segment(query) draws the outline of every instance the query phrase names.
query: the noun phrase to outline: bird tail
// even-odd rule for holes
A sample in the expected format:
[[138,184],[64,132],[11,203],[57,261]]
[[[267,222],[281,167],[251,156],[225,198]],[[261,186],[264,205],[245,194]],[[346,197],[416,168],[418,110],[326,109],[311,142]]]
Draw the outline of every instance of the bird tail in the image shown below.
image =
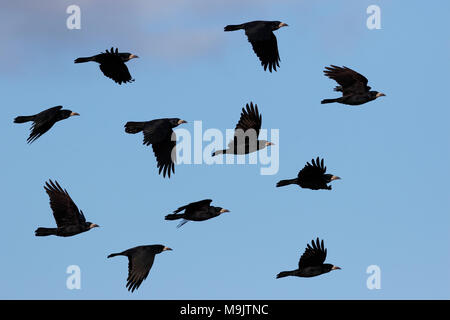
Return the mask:
[[56,235],[57,231],[57,229],[55,228],[49,228],[39,227],[39,228],[35,230],[35,236],[43,236]]
[[339,100],[339,98],[335,99],[325,99],[321,101],[321,104],[326,104],[336,102],[340,101]]
[[241,25],[227,25],[224,29],[224,31],[234,31],[239,30],[243,28],[243,27],[242,23]]
[[339,92],[343,92],[343,90],[342,86],[336,86],[334,89],[334,91]]
[[165,220],[175,220],[179,219],[184,218],[184,214],[169,214],[165,216]]
[[80,57],[76,59],[75,58],[74,63],[83,63],[91,61],[93,61],[93,57]]
[[145,122],[127,122],[125,125],[125,132],[132,134],[135,134],[140,132],[143,131],[145,124]]
[[23,123],[27,122],[32,121],[34,120],[34,116],[19,116],[14,119],[14,123]]
[[226,150],[218,150],[212,153],[212,155],[213,157],[217,155],[226,153]]
[[297,179],[295,178],[296,179],[292,179],[282,180],[277,183],[276,187],[280,187],[285,186],[292,184],[296,184],[297,183]]
[[276,277],[278,280],[278,278],[282,278],[285,277],[290,276],[292,275],[292,271],[285,271],[278,273]]

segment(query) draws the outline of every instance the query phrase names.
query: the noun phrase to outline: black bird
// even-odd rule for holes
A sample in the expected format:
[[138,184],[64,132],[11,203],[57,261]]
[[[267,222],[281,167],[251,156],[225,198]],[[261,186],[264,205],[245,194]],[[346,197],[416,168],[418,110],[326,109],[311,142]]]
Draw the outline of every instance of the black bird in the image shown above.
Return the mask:
[[251,43],[254,51],[260,60],[265,71],[268,66],[271,73],[272,69],[277,72],[276,68],[279,64],[280,59],[278,49],[276,36],[274,35],[273,31],[277,30],[282,27],[288,26],[288,25],[279,21],[254,21],[236,25],[227,25],[224,29],[224,31],[232,31],[244,29],[249,42]]
[[171,250],[173,249],[157,244],[159,245],[154,245],[138,246],[124,251],[120,253],[115,253],[108,255],[108,259],[109,258],[120,255],[128,257],[128,275],[126,287],[128,288],[128,291],[134,292],[134,290],[138,289],[141,284],[147,277],[152,266],[154,261],[155,255],[167,250]]
[[79,114],[70,110],[62,109],[62,106],[55,106],[39,113],[35,115],[27,116],[19,116],[14,119],[14,123],[23,123],[33,121],[31,128],[31,132],[27,140],[28,144],[33,142],[45,133],[52,128],[53,125],[57,122],[68,118],[72,116],[79,116]]
[[274,143],[264,140],[258,140],[258,137],[262,122],[262,117],[259,113],[257,106],[250,102],[250,105],[246,103],[246,108],[242,108],[240,119],[235,128],[234,139],[228,144],[228,148],[224,150],[220,150],[213,152],[212,156],[215,156],[219,154],[234,154],[239,155],[251,153],[263,149],[268,146],[274,145]]
[[123,83],[133,82],[134,80],[131,76],[127,67],[124,63],[134,58],[138,58],[138,56],[127,52],[126,53],[118,52],[118,48],[115,49],[115,52],[113,46],[109,51],[107,50],[103,53],[89,57],[81,57],[74,60],[74,63],[83,63],[93,61],[98,63],[101,70],[106,77],[110,78],[120,85]]
[[314,240],[311,241],[312,247],[308,243],[304,253],[299,260],[298,269],[290,271],[284,271],[279,273],[275,278],[280,278],[289,276],[306,277],[312,277],[327,273],[333,270],[338,270],[342,268],[335,266],[331,264],[324,264],[326,257],[327,253],[327,249],[324,248],[324,244],[323,239],[320,243],[318,237],[315,244]]
[[40,227],[35,230],[35,236],[45,236],[54,235],[64,237],[68,237],[91,230],[92,228],[99,227],[98,225],[90,222],[86,222],[85,216],[82,211],[79,211],[77,207],[65,189],[61,188],[57,181],[49,180],[44,187],[50,199],[50,206],[53,212],[53,215],[57,225],[57,228],[46,228]]
[[[174,211],[174,213],[165,216],[165,220],[172,220],[183,219],[183,221],[179,223],[177,227],[180,227],[189,221],[202,221],[210,219],[216,217],[225,212],[229,212],[229,210],[219,207],[215,207],[210,205],[212,201],[211,199],[206,199],[183,206]],[[184,213],[178,214],[179,212],[183,211],[184,209]]]
[[172,171],[174,174],[174,170],[176,158],[175,146],[176,148],[176,135],[172,129],[183,123],[187,123],[186,121],[178,118],[166,118],[162,119],[158,119],[145,122],[127,122],[125,125],[125,132],[131,134],[135,134],[143,131],[144,139],[143,144],[147,146],[151,144],[157,161],[157,166],[159,169],[159,174],[163,173],[163,178],[168,174],[169,179]]
[[331,190],[333,187],[326,185],[331,182],[331,181],[341,179],[340,177],[330,174],[326,174],[326,168],[324,165],[324,159],[320,160],[318,156],[316,160],[312,159],[312,165],[308,162],[302,170],[298,174],[297,178],[279,181],[276,186],[280,187],[292,184],[296,184],[303,188],[308,188],[313,190],[317,190],[322,189]]
[[331,67],[325,67],[324,74],[331,79],[335,80],[340,85],[334,88],[334,91],[342,92],[342,97],[334,99],[325,99],[320,102],[324,104],[336,102],[348,105],[360,105],[376,99],[386,94],[376,91],[370,91],[371,87],[367,86],[368,79],[350,68],[331,65]]

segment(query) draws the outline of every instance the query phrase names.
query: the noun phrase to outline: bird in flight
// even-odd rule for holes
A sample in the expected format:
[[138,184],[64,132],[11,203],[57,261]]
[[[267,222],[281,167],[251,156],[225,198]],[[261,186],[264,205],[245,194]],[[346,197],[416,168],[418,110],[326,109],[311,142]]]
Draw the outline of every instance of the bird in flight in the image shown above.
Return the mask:
[[126,53],[118,52],[118,48],[115,49],[112,47],[109,52],[107,49],[104,53],[102,53],[89,57],[80,57],[74,60],[74,63],[83,63],[93,61],[99,63],[100,69],[106,77],[110,78],[120,85],[123,83],[133,82],[134,80],[131,76],[127,67],[125,63],[134,58],[138,58],[138,56],[127,52]]
[[135,134],[142,131],[144,136],[143,144],[147,146],[151,144],[157,161],[157,166],[159,169],[159,174],[163,173],[163,177],[168,176],[170,179],[171,172],[175,172],[176,152],[176,135],[172,129],[183,123],[187,123],[186,121],[178,118],[165,118],[163,119],[157,119],[145,122],[134,122],[130,121],[125,124],[125,132],[131,134]]
[[276,36],[274,35],[273,31],[277,30],[282,27],[288,26],[287,24],[279,21],[253,21],[237,25],[227,25],[224,29],[224,31],[234,31],[242,29],[244,30],[247,37],[252,46],[255,53],[260,60],[265,71],[268,67],[270,72],[277,71],[276,69],[279,65],[280,58],[278,48]]
[[229,142],[227,149],[213,152],[212,157],[221,154],[232,154],[241,155],[251,153],[265,148],[268,146],[274,145],[274,143],[264,140],[258,140],[258,137],[262,122],[262,117],[259,113],[257,105],[250,102],[250,104],[246,104],[246,108],[242,108],[240,119],[235,128],[234,136],[233,140]]
[[66,190],[61,188],[57,181],[49,180],[44,187],[50,199],[50,206],[53,212],[53,215],[57,225],[57,228],[48,228],[40,227],[35,230],[35,236],[45,236],[54,235],[62,237],[67,237],[72,236],[91,230],[92,228],[99,227],[98,225],[90,222],[87,222],[82,211],[78,210],[76,205],[71,198]]
[[120,253],[115,253],[108,255],[108,258],[114,257],[119,255],[128,257],[128,274],[126,287],[128,288],[128,291],[134,292],[134,290],[138,289],[141,284],[147,277],[155,259],[155,255],[168,250],[172,250],[172,249],[162,245],[154,245],[138,246],[124,251]]
[[326,166],[324,166],[324,159],[320,160],[317,156],[316,160],[312,159],[312,164],[308,162],[303,169],[299,171],[297,178],[279,181],[276,186],[280,187],[292,184],[296,184],[303,188],[306,188],[314,190],[318,190],[322,189],[331,190],[333,187],[326,185],[331,182],[342,178],[331,174],[326,174]]
[[31,127],[31,132],[27,140],[27,142],[31,144],[33,142],[45,133],[52,128],[53,125],[57,122],[68,118],[72,116],[79,116],[79,114],[70,110],[66,110],[61,106],[55,106],[39,113],[34,115],[28,116],[19,116],[14,119],[14,123],[25,123],[30,121],[34,121]]
[[313,239],[311,243],[311,247],[308,243],[305,251],[299,260],[298,269],[290,271],[284,271],[279,273],[275,278],[280,278],[289,276],[306,277],[314,277],[322,274],[327,273],[333,270],[338,270],[342,268],[335,266],[331,264],[324,264],[326,257],[327,253],[327,249],[324,248],[324,244],[323,239],[320,243],[318,237],[315,243]]
[[333,99],[325,99],[320,102],[323,104],[337,102],[342,104],[351,105],[360,105],[376,99],[386,94],[376,91],[370,91],[371,87],[367,85],[368,83],[368,79],[350,68],[331,65],[331,67],[325,67],[324,74],[331,79],[335,80],[340,85],[334,88],[334,91],[338,92],[342,92],[342,97]]
[[[212,201],[211,199],[206,199],[183,206],[174,211],[174,213],[165,216],[165,220],[172,220],[183,219],[183,221],[179,223],[177,227],[180,227],[189,221],[204,221],[218,216],[225,212],[229,212],[229,210],[219,207],[215,207],[210,205]],[[184,210],[184,213],[178,213]]]

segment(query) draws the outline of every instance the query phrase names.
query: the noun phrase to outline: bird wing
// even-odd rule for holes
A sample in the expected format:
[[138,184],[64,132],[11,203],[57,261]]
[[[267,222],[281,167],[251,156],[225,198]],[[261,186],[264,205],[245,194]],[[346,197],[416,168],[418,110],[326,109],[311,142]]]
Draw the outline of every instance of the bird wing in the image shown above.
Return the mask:
[[171,134],[167,135],[165,139],[160,142],[151,144],[157,161],[157,166],[159,169],[159,174],[163,173],[163,178],[167,174],[170,179],[171,171],[174,173],[174,170],[176,158],[176,135],[171,129]]
[[167,139],[167,136],[172,134],[172,127],[170,123],[167,119],[156,119],[158,120],[153,120],[149,122],[145,125],[143,130],[144,138],[144,145],[148,145],[156,143],[161,142]]
[[36,115],[35,119],[30,129],[30,134],[27,140],[28,144],[33,142],[49,130],[56,122],[56,116],[58,111],[62,109],[62,106],[56,106],[43,111]]
[[368,80],[367,78],[355,71],[349,68],[345,67],[340,67],[333,65],[330,67],[325,67],[324,74],[331,79],[335,80],[338,84],[342,86],[343,95],[368,92],[371,88],[367,86]]
[[66,190],[61,188],[57,181],[53,182],[52,180],[49,180],[44,187],[50,199],[50,206],[53,212],[53,215],[56,222],[58,228],[71,225],[81,225],[85,223],[85,219],[84,215],[80,212],[75,204]]
[[262,117],[259,113],[257,105],[250,102],[250,105],[246,103],[246,108],[242,108],[240,119],[236,125],[235,130],[234,137],[234,141],[229,142],[229,147],[230,147],[237,142],[242,141],[243,135],[251,133],[247,131],[251,129],[256,131],[256,138],[258,137],[262,122]]
[[118,53],[118,49],[114,50],[112,47],[110,51],[106,50],[103,54],[102,60],[99,67],[105,76],[112,79],[117,83],[120,84],[134,81],[131,76],[127,67],[120,57]]
[[307,243],[307,247],[301,257],[299,261],[299,269],[312,266],[318,266],[323,264],[326,258],[327,253],[327,249],[324,248],[324,244],[323,239],[320,243],[318,237],[315,243],[312,239],[311,246]]
[[307,163],[304,167],[298,174],[298,178],[300,181],[305,180],[313,180],[319,178],[325,174],[326,170],[326,166],[324,166],[324,159],[320,160],[317,156],[316,160],[312,159],[312,164],[308,162]]
[[264,25],[257,25],[253,27],[246,29],[245,33],[246,33],[249,42],[250,42],[255,53],[261,61],[261,65],[263,66],[265,71],[268,66],[271,73],[273,69],[275,72],[278,65],[279,68],[279,63],[280,59],[278,49],[276,36],[273,33],[271,29]]
[[128,274],[126,287],[132,292],[140,286],[142,282],[146,279],[153,264],[155,256],[155,254],[150,252],[141,247],[139,247],[130,252],[128,255],[129,264],[128,262]]
[[206,199],[199,201],[190,203],[187,205],[180,207],[176,210],[175,209],[174,213],[178,213],[186,209],[192,209],[196,210],[200,209],[205,208],[207,209],[210,205],[212,201],[212,199]]

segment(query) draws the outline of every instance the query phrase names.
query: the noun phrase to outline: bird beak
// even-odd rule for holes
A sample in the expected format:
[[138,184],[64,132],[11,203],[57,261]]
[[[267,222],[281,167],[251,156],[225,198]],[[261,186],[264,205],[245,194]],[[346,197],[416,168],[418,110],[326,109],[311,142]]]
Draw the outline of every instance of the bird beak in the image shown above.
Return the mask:
[[340,270],[341,268],[337,266],[333,266],[331,270]]
[[75,112],[71,112],[70,116],[80,116],[80,114]]
[[332,176],[331,179],[331,181],[336,180],[342,179],[340,177],[336,176]]
[[276,145],[274,143],[270,142],[266,142],[266,146]]
[[185,123],[187,123],[187,121],[183,120],[179,120],[178,123],[178,125]]
[[279,26],[279,28],[286,26],[288,26],[288,24],[284,23],[280,23]]
[[174,250],[168,247],[164,247],[163,250],[164,251],[171,251]]
[[221,208],[220,213],[230,212],[230,211],[226,209],[222,209]]
[[101,227],[99,225],[95,224],[91,224],[90,227],[91,229],[97,227]]
[[380,92],[376,94],[376,98],[383,96],[387,96],[383,93]]
[[139,58],[139,56],[132,54],[131,54],[129,58],[129,59],[138,58]]

